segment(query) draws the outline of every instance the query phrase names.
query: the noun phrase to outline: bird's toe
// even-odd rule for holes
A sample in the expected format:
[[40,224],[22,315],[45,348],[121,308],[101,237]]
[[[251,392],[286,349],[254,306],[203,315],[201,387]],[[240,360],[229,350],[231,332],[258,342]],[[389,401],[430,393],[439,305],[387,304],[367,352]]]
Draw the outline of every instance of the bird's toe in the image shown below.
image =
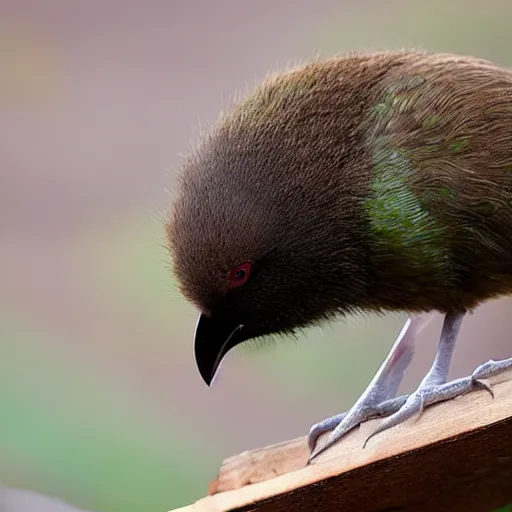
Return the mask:
[[327,418],[322,421],[318,423],[313,425],[310,430],[308,436],[308,446],[311,454],[313,452],[320,436],[327,432],[334,430],[337,426],[344,418],[347,414],[347,412],[344,412],[331,417]]
[[473,379],[478,380],[487,379],[495,376],[502,373],[512,370],[512,357],[507,359],[501,360],[496,361],[491,359],[483,364],[476,368],[472,375]]

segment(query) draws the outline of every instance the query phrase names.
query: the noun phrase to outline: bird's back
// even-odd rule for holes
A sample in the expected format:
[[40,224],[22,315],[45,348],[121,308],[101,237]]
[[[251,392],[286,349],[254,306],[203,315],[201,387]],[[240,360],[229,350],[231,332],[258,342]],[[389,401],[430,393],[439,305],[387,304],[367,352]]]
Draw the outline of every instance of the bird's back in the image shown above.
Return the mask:
[[471,307],[481,300],[512,291],[512,72],[485,61],[450,55],[422,55],[391,71],[379,84],[374,104],[365,120],[366,143],[371,155],[373,175],[366,207],[370,221],[372,265],[376,273],[377,295],[385,298],[390,306],[417,305],[419,309],[447,309]]

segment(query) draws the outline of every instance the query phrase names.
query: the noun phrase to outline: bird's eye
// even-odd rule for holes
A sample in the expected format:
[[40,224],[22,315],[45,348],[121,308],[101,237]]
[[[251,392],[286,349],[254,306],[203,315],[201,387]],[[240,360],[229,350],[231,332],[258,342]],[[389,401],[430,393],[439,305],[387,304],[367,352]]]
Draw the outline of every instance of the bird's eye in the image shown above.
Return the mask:
[[250,262],[245,262],[232,269],[229,275],[228,288],[235,288],[242,285],[246,283],[250,276],[251,272],[252,266]]

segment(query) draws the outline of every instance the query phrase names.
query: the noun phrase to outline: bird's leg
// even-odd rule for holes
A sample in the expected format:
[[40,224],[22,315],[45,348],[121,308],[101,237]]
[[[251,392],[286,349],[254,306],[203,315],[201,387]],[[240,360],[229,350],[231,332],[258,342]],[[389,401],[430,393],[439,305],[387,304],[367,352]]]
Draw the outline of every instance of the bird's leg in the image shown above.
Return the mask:
[[[407,395],[395,398],[399,386],[402,380],[403,376],[413,357],[415,341],[418,333],[428,322],[420,316],[413,316],[407,320],[389,353],[374,377],[364,392],[349,411],[329,418],[313,426],[308,434],[308,444],[311,452],[310,461],[337,441],[348,432],[363,422],[371,418],[386,416],[394,413],[402,407],[406,401]],[[322,433],[335,429],[324,445],[315,449],[316,442]]]
[[[421,413],[426,406],[453,398],[479,387],[485,387],[492,393],[488,385],[481,380],[488,375],[488,371],[480,374],[476,371],[472,376],[447,383],[447,378],[451,361],[457,338],[465,312],[450,313],[445,316],[437,353],[433,365],[420,384],[417,390],[409,396],[403,406],[395,413],[382,422],[372,434],[366,439],[365,446],[369,439],[381,432],[399,424],[417,413]],[[491,372],[498,368],[503,371],[501,366],[491,367]],[[512,363],[508,363],[511,367]]]
[[[336,442],[355,426],[370,418],[388,416],[366,440],[365,445],[375,435],[401,423],[415,414],[422,412],[425,407],[457,397],[479,388],[484,388],[493,395],[492,388],[485,380],[512,369],[512,358],[499,361],[490,360],[477,368],[471,376],[447,382],[448,373],[456,342],[465,312],[446,314],[434,363],[414,393],[391,399],[389,393],[395,393],[412,356],[414,338],[407,338],[416,334],[421,325],[416,325],[416,332],[408,332],[409,323],[405,326],[384,363],[368,388],[351,410],[327,420],[313,427],[310,434],[320,432],[316,438],[322,433],[335,427],[327,442],[321,447],[316,449],[310,457],[310,461],[319,454]],[[374,397],[386,397],[384,402],[373,401]],[[392,371],[394,363],[398,366],[396,372]]]

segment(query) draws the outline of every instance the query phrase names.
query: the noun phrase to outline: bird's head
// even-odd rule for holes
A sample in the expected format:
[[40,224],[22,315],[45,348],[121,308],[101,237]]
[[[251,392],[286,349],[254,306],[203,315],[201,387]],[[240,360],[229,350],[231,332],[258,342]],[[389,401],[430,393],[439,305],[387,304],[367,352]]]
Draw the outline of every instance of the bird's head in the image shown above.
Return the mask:
[[329,94],[317,82],[302,76],[302,87],[287,87],[282,94],[278,83],[273,82],[220,123],[185,163],[181,172],[179,189],[167,225],[167,234],[175,271],[182,292],[200,311],[195,334],[195,358],[203,379],[210,384],[221,361],[228,351],[245,340],[269,335],[291,333],[342,310],[346,311],[358,305],[367,291],[364,270],[363,228],[357,213],[357,194],[347,185],[339,182],[332,174],[351,158],[351,141],[341,141],[344,120],[325,119],[322,124],[306,113]]

